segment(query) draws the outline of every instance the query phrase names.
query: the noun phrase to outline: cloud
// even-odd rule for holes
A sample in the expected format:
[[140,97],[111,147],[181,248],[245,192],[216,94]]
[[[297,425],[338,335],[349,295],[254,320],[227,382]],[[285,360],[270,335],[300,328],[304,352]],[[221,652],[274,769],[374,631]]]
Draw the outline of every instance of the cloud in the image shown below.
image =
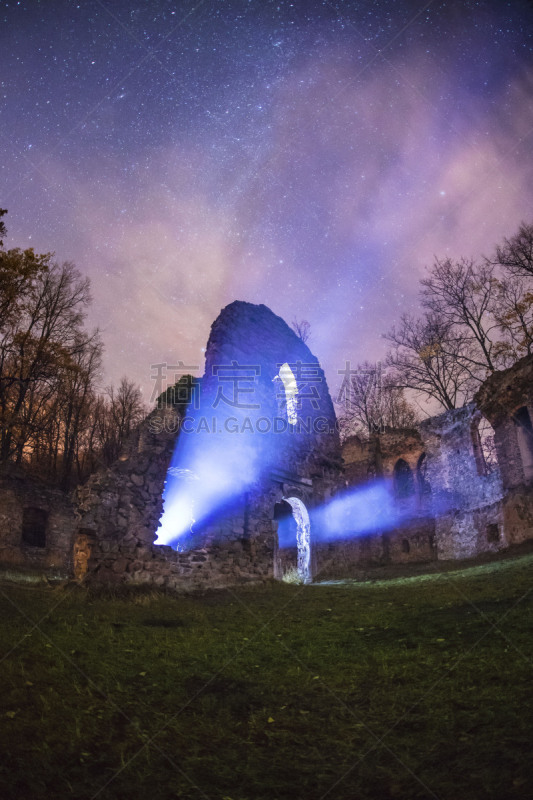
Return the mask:
[[248,119],[245,136],[229,122],[194,139],[189,131],[157,148],[147,145],[141,154],[97,160],[85,166],[86,178],[73,176],[62,161],[47,164],[56,185],[70,185],[71,207],[64,225],[77,231],[75,262],[93,279],[94,319],[103,327],[109,380],[128,374],[150,393],[150,364],[180,360],[200,368],[210,326],[222,307],[235,299],[264,302],[289,322],[295,317],[309,319],[312,329],[311,347],[323,362],[331,385],[347,358],[354,362],[383,355],[382,333],[405,311],[417,308],[418,280],[434,255],[477,256],[491,251],[495,243],[514,232],[533,201],[532,168],[526,156],[533,126],[530,71],[521,70],[486,96],[473,96],[453,64],[444,72],[437,57],[416,46],[375,61],[363,74],[348,50],[326,44],[278,81],[269,94],[268,114]]

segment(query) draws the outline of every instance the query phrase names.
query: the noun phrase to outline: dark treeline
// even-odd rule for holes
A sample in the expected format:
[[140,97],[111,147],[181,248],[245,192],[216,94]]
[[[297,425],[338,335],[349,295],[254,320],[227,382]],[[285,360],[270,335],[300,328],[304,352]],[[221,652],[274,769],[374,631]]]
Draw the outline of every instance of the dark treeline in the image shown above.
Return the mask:
[[16,464],[47,481],[67,489],[86,478],[98,465],[108,465],[118,457],[122,443],[146,412],[142,402],[140,389],[124,377],[117,388],[100,389],[103,344],[98,330],[88,331],[85,326],[86,314],[91,300],[89,283],[71,263],[58,264],[51,253],[36,255],[32,249],[4,249],[5,225],[2,218],[7,212],[0,208],[0,465]]
[[382,370],[367,362],[355,366],[339,402],[339,415],[345,435],[354,433],[364,436],[383,426],[407,427],[417,420],[417,410],[406,400],[405,391],[412,398],[432,402],[433,412],[457,408],[470,401],[480,384],[493,372],[510,366],[520,358],[533,352],[533,224],[522,223],[514,236],[498,245],[492,255],[482,257],[479,261],[463,258],[458,261],[437,258],[420,283],[421,314],[406,314],[384,335],[390,346]]

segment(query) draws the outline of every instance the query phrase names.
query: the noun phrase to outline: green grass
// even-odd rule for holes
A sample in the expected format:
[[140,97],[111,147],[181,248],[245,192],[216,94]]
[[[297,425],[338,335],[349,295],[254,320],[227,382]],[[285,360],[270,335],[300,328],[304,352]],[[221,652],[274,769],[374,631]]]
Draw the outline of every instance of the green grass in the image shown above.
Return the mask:
[[0,797],[4,798],[155,799],[166,798],[333,800],[427,798],[471,800],[533,798],[532,628],[533,618],[533,554],[466,570],[387,582],[295,586],[280,583],[257,589],[223,590],[179,597],[139,592],[94,595],[75,587],[55,588],[4,584],[0,587],[2,678]]

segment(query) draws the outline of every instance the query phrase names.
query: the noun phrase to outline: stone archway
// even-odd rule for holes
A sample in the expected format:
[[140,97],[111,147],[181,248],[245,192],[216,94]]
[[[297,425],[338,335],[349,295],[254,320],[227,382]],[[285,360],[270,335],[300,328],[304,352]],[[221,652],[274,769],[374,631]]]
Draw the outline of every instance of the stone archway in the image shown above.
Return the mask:
[[[283,529],[285,539],[290,538],[296,541],[296,565],[292,565],[291,569],[296,568],[299,580],[304,583],[308,583],[312,580],[310,534],[310,523],[308,511],[302,500],[294,496],[284,497],[281,502],[276,504],[274,516],[280,527],[280,534]],[[282,538],[280,542],[281,549],[287,544]]]
[[394,488],[397,499],[406,499],[414,494],[415,488],[412,470],[407,462],[403,459],[399,458],[396,463],[393,470]]

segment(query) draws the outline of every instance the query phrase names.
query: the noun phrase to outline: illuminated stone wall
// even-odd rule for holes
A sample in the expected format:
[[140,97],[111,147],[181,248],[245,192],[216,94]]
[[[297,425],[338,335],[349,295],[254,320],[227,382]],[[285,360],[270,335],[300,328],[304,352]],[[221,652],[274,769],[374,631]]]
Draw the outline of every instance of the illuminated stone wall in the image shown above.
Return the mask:
[[[282,320],[264,306],[232,302],[213,324],[206,354],[206,373],[202,381],[199,414],[209,417],[219,389],[217,367],[230,364],[253,366],[255,411],[228,406],[228,413],[240,424],[249,417],[254,427],[257,417],[287,419],[281,383],[275,380],[283,363],[292,364],[296,373],[304,367],[315,377],[313,391],[303,398],[297,412],[313,424],[260,434],[253,432],[261,469],[231,504],[194,528],[194,535],[177,550],[154,543],[163,507],[162,494],[185,409],[184,403],[165,405],[151,413],[132,436],[115,465],[97,472],[70,497],[14,473],[0,479],[0,566],[107,583],[139,583],[187,591],[278,578],[297,563],[296,547],[278,547],[278,526],[273,510],[286,498],[299,498],[311,513],[348,488],[362,486],[375,479],[387,483],[407,521],[397,527],[345,540],[322,542],[311,524],[311,572],[317,578],[355,577],[371,567],[467,558],[497,551],[533,538],[533,479],[530,461],[533,443],[528,420],[533,419],[533,358],[525,358],[509,370],[494,374],[479,391],[473,403],[422,422],[415,430],[388,430],[366,442],[351,436],[344,445],[344,473],[333,407],[322,369],[307,347]],[[498,468],[485,470],[475,433],[481,414],[493,424]],[[46,514],[46,543],[43,548],[22,543],[24,507]],[[223,468],[232,448],[224,446],[213,451]],[[306,382],[299,374],[298,386],[304,388]]]
[[[269,576],[280,577],[287,568],[296,564],[296,550],[280,550],[277,545],[277,524],[273,520],[275,505],[285,497],[295,497],[304,503],[309,512],[329,499],[343,484],[340,445],[335,414],[324,373],[317,359],[305,344],[282,319],[271,312],[266,306],[238,302],[228,305],[213,324],[206,352],[206,366],[203,387],[208,405],[219,390],[216,373],[218,365],[235,362],[257,368],[252,403],[260,407],[253,412],[245,409],[228,410],[240,420],[250,418],[287,419],[281,381],[276,381],[281,365],[289,364],[295,376],[299,389],[298,417],[302,424],[285,428],[263,436],[258,446],[263,464],[262,472],[247,494],[245,538],[250,544],[254,569],[266,564]],[[311,569],[316,572],[316,560]]]
[[[351,436],[343,445],[346,477],[350,486],[360,486],[373,476],[388,479],[394,492],[395,466],[402,459],[411,470],[415,492],[411,499],[397,499],[398,504],[409,502],[413,504],[411,520],[397,529],[368,537],[360,542],[340,543],[322,556],[324,575],[341,569],[346,572],[365,563],[382,564],[426,560],[449,560],[469,558],[485,553],[493,553],[533,538],[533,476],[531,472],[533,453],[533,434],[528,425],[533,416],[533,357],[526,357],[507,370],[495,373],[483,384],[472,403],[424,421],[414,431],[390,431],[374,436],[367,442]],[[497,460],[495,469],[485,464],[476,433],[482,415],[493,425]]]
[[[218,406],[218,421],[228,419],[238,431],[247,426],[247,441],[252,443],[260,466],[256,476],[228,508],[216,513],[212,519],[194,526],[194,535],[184,538],[179,550],[153,543],[163,507],[162,492],[176,441],[176,409],[168,407],[155,412],[143,423],[114,467],[98,472],[77,493],[82,544],[77,548],[89,581],[145,583],[187,590],[200,586],[222,586],[281,577],[294,555],[280,551],[277,544],[277,523],[273,521],[275,505],[285,497],[300,498],[310,510],[328,499],[341,483],[342,465],[334,410],[323,371],[316,357],[288,325],[265,306],[235,301],[224,309],[213,324],[206,351],[206,367],[195,408],[193,426],[201,419],[209,424]],[[282,382],[276,379],[283,364],[290,364],[302,394],[297,409],[302,425],[273,425],[265,432],[265,420],[288,422]],[[230,471],[232,444],[244,441],[238,432],[222,439],[213,431],[193,441],[208,449],[211,458]],[[236,382],[219,380],[233,364],[237,375],[241,366],[252,368],[244,372],[253,376],[253,395],[243,395],[251,403],[232,405],[231,391]],[[219,413],[225,401],[217,397],[221,393],[230,400],[223,414]],[[180,463],[180,469],[193,469],[193,463]],[[181,438],[197,434],[180,432]]]
[[[502,526],[500,509],[503,492],[500,471],[497,467],[486,475],[480,472],[474,449],[474,434],[477,411],[476,405],[472,403],[424,421],[419,427],[427,458],[427,479],[431,489],[431,504],[435,521],[435,536],[438,558],[442,560],[469,558],[484,552],[495,552],[508,546]],[[497,535],[494,528],[488,526],[497,526]]]
[[154,541],[156,529],[163,509],[162,492],[179,425],[179,414],[175,407],[169,406],[152,412],[136,430],[124,448],[118,460],[112,467],[99,470],[89,478],[86,484],[77,488],[75,495],[77,509],[80,515],[80,527],[95,531],[100,538],[125,538],[150,544]]

